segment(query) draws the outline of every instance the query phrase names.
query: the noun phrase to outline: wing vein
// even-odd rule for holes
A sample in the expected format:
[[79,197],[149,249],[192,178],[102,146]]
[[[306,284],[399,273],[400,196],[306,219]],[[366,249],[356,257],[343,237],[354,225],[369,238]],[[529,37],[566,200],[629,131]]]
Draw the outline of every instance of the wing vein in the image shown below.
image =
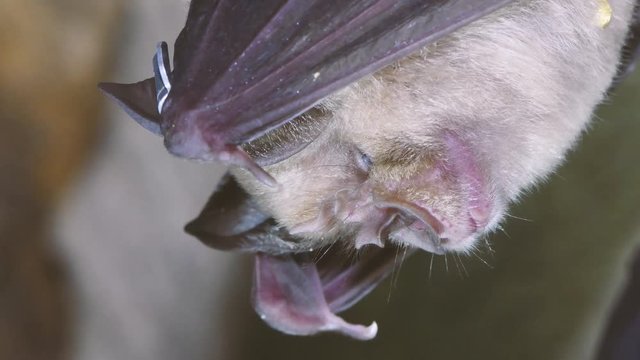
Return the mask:
[[278,77],[282,71],[288,67],[293,62],[307,55],[314,50],[320,45],[324,45],[334,37],[337,33],[351,25],[355,22],[368,14],[367,12],[377,5],[386,6],[393,5],[393,3],[390,4],[388,0],[379,0],[369,6],[358,15],[334,30],[328,33],[308,48],[302,51],[298,54],[279,65],[276,69],[269,74],[253,84],[244,89],[240,92],[211,105],[214,106],[220,106],[232,101],[239,97],[248,93],[260,85],[273,79]]

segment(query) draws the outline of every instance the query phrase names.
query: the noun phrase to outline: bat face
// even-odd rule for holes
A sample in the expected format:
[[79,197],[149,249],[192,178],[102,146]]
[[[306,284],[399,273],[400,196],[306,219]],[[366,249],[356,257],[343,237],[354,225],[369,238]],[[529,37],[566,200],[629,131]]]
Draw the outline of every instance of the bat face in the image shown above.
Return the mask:
[[[311,113],[245,147],[249,154],[265,154],[305,134],[304,126],[323,129],[320,136],[298,153],[265,169],[283,186],[277,190],[266,188],[239,169],[234,174],[247,191],[257,199],[259,206],[293,234],[301,237],[311,248],[338,241],[356,249],[368,244],[382,246],[393,243],[437,253],[473,250],[479,237],[495,228],[505,213],[508,204],[558,165],[587,123],[595,106],[602,98],[614,74],[625,32],[625,22],[611,23],[602,29],[593,20],[599,9],[596,3],[568,2],[558,8],[554,1],[535,1],[535,11],[522,4],[514,5],[478,21],[414,55],[368,77],[325,100]],[[504,17],[508,11],[511,22],[496,22],[493,17]],[[549,28],[537,28],[536,23],[547,23]],[[616,7],[623,8],[629,4],[613,2]]]
[[[346,239],[356,249],[368,244],[383,246],[392,242],[437,253],[449,250],[463,250],[472,247],[478,235],[495,226],[505,205],[507,189],[497,189],[491,186],[489,160],[479,157],[471,136],[458,128],[442,127],[442,121],[426,112],[417,114],[407,111],[404,101],[411,101],[412,94],[404,90],[409,83],[390,84],[399,79],[396,69],[388,78],[369,79],[337,95],[322,105],[322,109],[302,121],[320,122],[325,126],[321,135],[298,154],[267,168],[282,186],[276,192],[262,186],[244,173],[234,172],[240,181],[266,210],[292,233],[305,239],[310,247],[322,246],[336,239]],[[277,141],[266,144],[249,144],[248,153],[265,153],[278,146]],[[297,135],[291,130],[287,136],[273,136],[288,142]],[[380,86],[380,81],[387,82],[377,92],[373,87]]]

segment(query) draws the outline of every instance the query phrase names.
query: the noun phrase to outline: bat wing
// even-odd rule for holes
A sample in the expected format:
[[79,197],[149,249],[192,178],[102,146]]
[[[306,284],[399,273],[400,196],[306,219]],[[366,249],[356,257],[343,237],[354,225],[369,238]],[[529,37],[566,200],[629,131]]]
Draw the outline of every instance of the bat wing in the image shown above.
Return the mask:
[[159,114],[157,110],[156,101],[155,82],[153,78],[136,83],[129,84],[101,83],[98,87],[118,103],[138,124],[157,135],[161,135],[161,131],[159,123]]
[[[152,78],[134,85],[102,84],[101,88],[113,97],[144,126],[156,132],[160,129],[170,151],[179,156],[208,160],[215,159],[246,166],[258,174],[258,168],[238,146],[276,129],[310,108],[324,97],[368,74],[372,73],[476,19],[499,8],[513,0],[198,0],[192,0],[186,23],[175,44],[174,71],[167,69],[166,53],[159,51],[154,64],[156,71],[156,93],[149,91]],[[148,104],[162,103],[158,111]],[[275,154],[278,159],[286,158],[281,154]]]

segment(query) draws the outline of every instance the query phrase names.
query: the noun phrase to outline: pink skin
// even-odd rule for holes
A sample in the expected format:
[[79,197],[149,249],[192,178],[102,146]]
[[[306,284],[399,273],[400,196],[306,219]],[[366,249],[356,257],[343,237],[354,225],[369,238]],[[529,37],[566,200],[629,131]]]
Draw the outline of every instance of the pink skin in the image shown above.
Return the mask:
[[440,235],[444,238],[453,240],[458,239],[460,245],[465,245],[474,241],[477,234],[485,230],[490,223],[492,219],[496,205],[490,196],[486,182],[481,173],[479,163],[469,147],[458,137],[451,133],[446,133],[443,140],[447,150],[447,165],[461,188],[466,191],[467,197],[467,207],[468,225],[466,229],[463,227],[456,227],[448,226]]

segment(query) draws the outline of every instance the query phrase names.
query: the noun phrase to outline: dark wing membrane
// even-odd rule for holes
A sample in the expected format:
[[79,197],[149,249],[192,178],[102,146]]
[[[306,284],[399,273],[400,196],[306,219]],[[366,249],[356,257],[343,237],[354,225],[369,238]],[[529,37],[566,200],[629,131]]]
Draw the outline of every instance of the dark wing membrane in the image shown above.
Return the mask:
[[207,129],[221,142],[239,144],[253,139],[278,126],[309,108],[324,97],[358,79],[377,70],[513,0],[224,0],[193,0],[185,27],[176,41],[172,89],[164,108],[163,115],[174,121],[186,112],[199,113],[208,119]]
[[114,100],[137,122],[146,129],[161,136],[160,115],[157,109],[155,82],[153,77],[133,84],[101,83],[98,85],[101,90]]
[[219,250],[236,250],[250,252],[266,252],[272,254],[280,254],[305,251],[306,247],[298,243],[296,238],[290,235],[282,228],[268,215],[260,210],[253,198],[238,184],[234,178],[227,174],[223,177],[218,187],[196,219],[187,224],[185,228],[186,232],[194,236],[206,245]]

